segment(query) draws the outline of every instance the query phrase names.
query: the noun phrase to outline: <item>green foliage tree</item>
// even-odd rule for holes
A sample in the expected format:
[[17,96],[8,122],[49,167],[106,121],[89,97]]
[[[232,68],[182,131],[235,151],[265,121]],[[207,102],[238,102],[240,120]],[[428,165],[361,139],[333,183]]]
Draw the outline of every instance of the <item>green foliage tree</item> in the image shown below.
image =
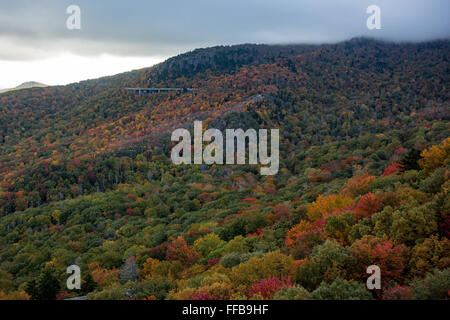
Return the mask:
[[414,299],[423,300],[429,300],[448,299],[449,295],[448,288],[450,288],[450,269],[448,268],[442,271],[434,270],[433,273],[427,274],[424,279],[418,279],[412,282],[412,286],[414,290]]
[[322,244],[314,248],[310,258],[300,265],[296,275],[296,279],[305,289],[314,290],[322,281],[331,282],[336,278],[344,274],[346,264],[348,261],[351,251],[350,249],[345,247],[334,240],[327,240]]
[[37,281],[33,280],[28,283],[26,288],[26,292],[30,295],[32,299],[37,300],[55,300],[57,292],[60,290],[59,280],[54,276],[54,270],[51,268],[45,268],[38,277]]
[[348,281],[338,277],[330,284],[323,281],[320,286],[309,295],[309,299],[316,300],[368,300],[372,299],[372,295],[368,292],[364,285],[352,280]]
[[275,294],[273,298],[275,300],[305,300],[309,297],[309,292],[307,290],[300,286],[294,286],[292,287],[285,287],[276,293]]

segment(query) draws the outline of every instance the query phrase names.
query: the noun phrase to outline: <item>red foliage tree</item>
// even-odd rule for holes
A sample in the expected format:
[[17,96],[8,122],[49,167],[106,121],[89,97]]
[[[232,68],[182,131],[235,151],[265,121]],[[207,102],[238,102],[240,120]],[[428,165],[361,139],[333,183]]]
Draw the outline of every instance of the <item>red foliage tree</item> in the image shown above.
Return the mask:
[[356,220],[361,219],[366,217],[370,217],[373,214],[379,211],[380,207],[381,201],[376,195],[370,192],[360,198],[354,210],[354,216]]
[[364,281],[367,277],[366,268],[371,265],[377,265],[380,269],[382,273],[381,281],[383,285],[387,283],[391,280],[401,283],[405,274],[404,275],[404,270],[408,261],[408,248],[403,244],[395,246],[390,240],[386,241],[372,236],[364,236],[363,238],[354,242],[351,247],[352,250],[350,266],[351,266],[348,270],[352,278]]
[[189,297],[191,301],[192,300],[218,300],[218,298],[212,295],[207,291],[196,291]]
[[393,287],[388,288],[384,293],[383,291],[382,299],[385,300],[409,300],[413,298],[413,291],[411,287],[398,285]]
[[382,175],[383,177],[385,176],[389,176],[398,172],[401,172],[402,168],[402,166],[400,163],[394,162],[385,168],[385,169]]
[[209,269],[214,266],[218,264],[220,260],[219,258],[215,258],[217,259],[212,259],[208,260],[207,267],[207,269]]
[[440,223],[440,227],[439,229],[441,234],[443,235],[448,239],[450,239],[450,218],[447,218],[444,222]]
[[189,266],[194,264],[199,258],[198,254],[194,251],[190,249],[186,242],[181,236],[176,239],[172,240],[172,242],[167,246],[166,257],[167,260],[172,261],[178,260],[185,266]]
[[261,295],[264,299],[272,299],[275,293],[282,289],[284,287],[292,287],[293,285],[290,277],[283,278],[273,277],[269,276],[269,278],[258,281],[253,284],[248,294],[249,299],[254,295],[257,294]]

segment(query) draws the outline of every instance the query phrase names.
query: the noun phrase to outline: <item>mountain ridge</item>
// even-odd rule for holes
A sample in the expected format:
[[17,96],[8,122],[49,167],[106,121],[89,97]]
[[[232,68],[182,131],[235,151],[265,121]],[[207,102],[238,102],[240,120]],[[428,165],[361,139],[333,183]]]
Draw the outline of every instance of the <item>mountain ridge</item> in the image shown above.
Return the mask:
[[[207,57],[206,62],[211,63],[205,66],[211,68],[217,60],[220,60],[220,54],[225,53],[231,49],[234,55],[241,51],[247,54],[253,53],[254,54],[262,51],[266,59],[272,58],[277,54],[305,53],[320,47],[327,47],[332,48],[344,45],[346,46],[353,45],[357,47],[368,45],[389,46],[402,46],[406,47],[411,46],[419,48],[426,46],[440,46],[444,44],[448,45],[449,39],[439,39],[413,42],[405,41],[400,42],[367,37],[356,37],[351,39],[330,44],[311,44],[305,43],[293,44],[259,44],[247,43],[231,45],[220,45],[196,49],[170,57],[163,61],[152,66],[146,67],[139,69],[127,71],[116,74],[93,79],[82,80],[64,85],[55,85],[51,86],[37,82],[31,81],[23,83],[17,87],[31,83],[36,83],[38,88],[41,84],[44,87],[57,87],[76,86],[80,84],[102,81],[109,81],[146,70],[152,70],[156,76],[166,75],[169,70],[178,72],[176,65],[181,65],[185,62],[189,62],[194,65],[194,69],[203,62],[204,58]],[[248,58],[244,57],[236,64],[238,65],[255,63],[252,61],[248,62]],[[220,63],[217,71],[221,71],[220,67]],[[4,90],[10,90],[15,88],[3,89]],[[268,61],[263,58],[262,61]],[[140,84],[146,84],[145,81]]]
[[9,88],[0,90],[0,94],[3,93],[25,89],[33,88],[40,87],[38,88],[48,87],[48,85],[39,82],[31,81],[27,81],[29,82],[25,82],[13,88]]
[[[326,291],[354,299],[434,296],[448,299],[450,218],[448,214],[449,132],[450,41],[441,41],[413,44],[397,44],[361,39],[336,44],[307,46],[267,46],[247,45],[202,49],[176,57],[153,67],[68,85],[10,92],[0,95],[0,271],[6,291],[39,298],[39,285],[33,287],[33,279],[57,278],[56,283],[65,284],[66,267],[76,261],[83,271],[83,292],[90,299],[130,299],[166,299],[220,299],[275,298],[327,298]],[[193,121],[202,119],[204,128],[280,129],[280,170],[276,176],[261,176],[257,165],[173,165],[170,159],[171,133],[177,126],[192,130]],[[152,86],[196,87],[195,93],[172,92],[140,96],[123,88],[148,86]],[[383,271],[381,292],[366,291],[367,266],[376,263]],[[283,289],[283,278],[294,286]],[[269,283],[274,292],[264,290]]]

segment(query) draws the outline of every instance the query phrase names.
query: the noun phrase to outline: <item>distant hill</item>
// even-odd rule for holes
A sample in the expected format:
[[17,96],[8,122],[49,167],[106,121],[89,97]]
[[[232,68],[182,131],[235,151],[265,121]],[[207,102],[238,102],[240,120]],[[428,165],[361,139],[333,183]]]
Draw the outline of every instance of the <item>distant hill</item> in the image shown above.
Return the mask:
[[0,90],[0,94],[5,92],[18,90],[31,88],[38,87],[48,87],[48,85],[38,82],[32,81],[28,81],[30,82],[25,82],[13,88],[6,89]]

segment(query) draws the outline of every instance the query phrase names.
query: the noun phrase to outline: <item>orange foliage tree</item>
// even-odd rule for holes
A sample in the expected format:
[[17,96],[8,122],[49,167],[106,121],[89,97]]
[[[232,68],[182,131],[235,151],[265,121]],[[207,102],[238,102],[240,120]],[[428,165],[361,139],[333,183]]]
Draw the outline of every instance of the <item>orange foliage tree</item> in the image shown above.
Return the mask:
[[189,248],[186,242],[182,237],[178,237],[171,242],[167,247],[166,256],[167,260],[172,261],[177,260],[181,262],[184,266],[188,266],[192,265],[197,261],[199,257],[197,253]]
[[287,233],[285,243],[295,258],[303,258],[307,256],[311,253],[313,247],[318,244],[324,241],[326,236],[325,232],[323,228],[324,220],[322,219],[312,223],[305,220],[301,220],[300,223],[291,228]]
[[385,240],[372,236],[368,235],[354,242],[351,246],[352,251],[348,271],[352,278],[364,281],[367,277],[366,268],[371,265],[377,265],[383,274],[381,280],[383,285],[393,280],[399,283],[402,283],[404,279],[404,270],[408,261],[409,251],[407,247],[403,244],[395,246],[390,240]]
[[435,169],[444,165],[449,162],[450,156],[450,138],[446,138],[440,145],[436,145],[429,148],[421,152],[422,159],[419,160],[419,164],[427,173],[431,173]]
[[366,173],[366,174],[356,176],[348,181],[342,193],[345,195],[354,197],[365,193],[369,186],[374,182],[376,176],[372,176]]
[[319,195],[315,202],[312,203],[308,208],[307,212],[308,216],[311,221],[316,221],[329,214],[335,210],[344,208],[352,206],[354,204],[354,200],[348,196],[342,195],[333,195],[327,196]]
[[402,166],[401,164],[397,162],[394,162],[392,163],[384,169],[384,171],[382,175],[384,178],[384,176],[388,176],[396,173],[401,171],[402,170]]
[[366,217],[370,217],[373,214],[379,211],[381,202],[381,199],[374,194],[370,192],[360,198],[354,210],[354,217],[358,220]]

